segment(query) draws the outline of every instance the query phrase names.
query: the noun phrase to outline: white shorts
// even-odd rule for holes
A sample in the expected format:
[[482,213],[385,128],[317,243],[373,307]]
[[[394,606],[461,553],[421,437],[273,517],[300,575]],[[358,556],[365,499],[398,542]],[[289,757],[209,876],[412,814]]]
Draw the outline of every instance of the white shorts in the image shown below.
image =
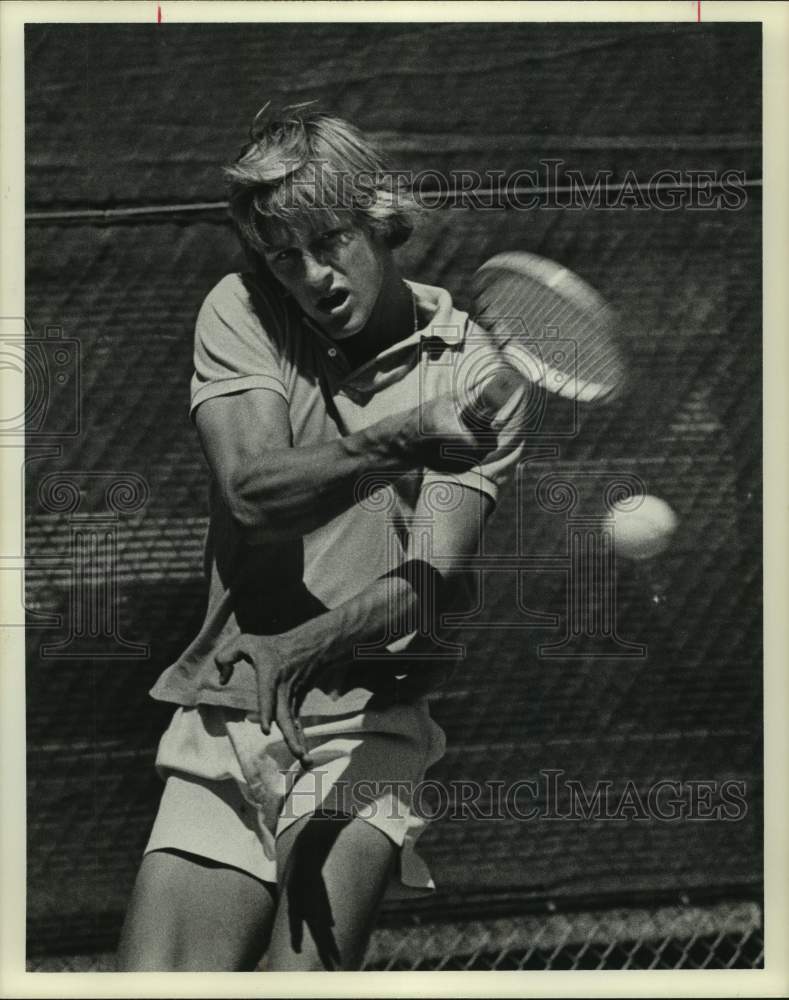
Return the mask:
[[435,888],[428,869],[413,849],[428,820],[411,810],[413,790],[423,779],[426,769],[440,759],[445,749],[444,731],[430,718],[426,700],[338,717],[302,717],[304,738],[314,765],[306,772],[287,747],[275,723],[268,737],[244,711],[207,705],[177,709],[159,744],[156,766],[166,785],[145,853],[171,847],[244,870],[262,881],[277,883],[275,837],[302,816],[319,811],[357,815],[386,834],[400,849],[400,865],[389,894]]

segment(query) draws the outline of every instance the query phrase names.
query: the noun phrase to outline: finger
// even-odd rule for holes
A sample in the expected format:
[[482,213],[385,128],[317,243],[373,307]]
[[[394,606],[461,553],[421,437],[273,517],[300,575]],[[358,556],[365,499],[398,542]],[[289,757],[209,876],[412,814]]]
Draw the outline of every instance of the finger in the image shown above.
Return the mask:
[[305,667],[301,672],[290,681],[289,688],[289,699],[290,711],[292,718],[298,722],[298,714],[302,703],[306,694],[306,683],[310,675],[309,667]]
[[306,767],[312,765],[303,737],[303,731],[300,724],[291,714],[289,685],[281,684],[277,693],[277,722],[286,744],[296,758]]
[[220,673],[220,685],[226,685],[234,673],[234,664],[246,655],[244,649],[243,636],[234,637],[223,645],[215,656],[215,663]]
[[253,659],[249,651],[245,634],[233,637],[224,644],[215,656],[215,662],[220,672],[220,684],[226,685],[233,675],[235,663],[242,659],[254,663]]
[[259,721],[260,727],[265,735],[269,735],[274,712],[276,693],[279,677],[272,672],[262,677],[258,673],[257,684],[258,710],[260,717]]
[[229,665],[232,665],[240,659],[248,656],[245,640],[245,636],[243,634],[232,637],[222,645],[215,655],[215,662],[219,668]]
[[[316,679],[321,673],[321,667],[314,662],[311,664],[305,665],[293,679],[291,683],[290,697],[291,715],[301,732],[304,732],[299,717],[305,699],[311,690],[315,687]],[[347,668],[342,675],[343,679],[347,672]]]
[[303,730],[299,715],[303,703],[308,692],[313,685],[307,683],[308,677],[303,675],[297,683],[291,685],[289,702],[290,706],[290,713],[295,725],[298,727],[301,733]]
[[234,672],[234,663],[225,663],[223,664],[217,664],[220,672],[220,684],[225,685],[229,682]]
[[283,685],[278,700],[278,723],[288,746],[293,754],[302,762],[303,766],[310,766],[311,762],[308,753],[302,725],[296,714],[292,711],[290,694]]

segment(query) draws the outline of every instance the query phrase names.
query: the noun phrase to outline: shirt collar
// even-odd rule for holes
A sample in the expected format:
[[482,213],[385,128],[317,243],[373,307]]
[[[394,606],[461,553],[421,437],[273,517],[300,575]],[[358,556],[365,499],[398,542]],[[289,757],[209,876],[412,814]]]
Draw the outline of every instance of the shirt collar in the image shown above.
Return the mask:
[[439,339],[449,346],[461,345],[464,337],[467,314],[455,309],[450,293],[444,289],[407,280],[405,282],[414,294],[420,312],[431,314],[430,322],[424,327],[417,330],[414,335],[400,343],[408,343],[413,340]]

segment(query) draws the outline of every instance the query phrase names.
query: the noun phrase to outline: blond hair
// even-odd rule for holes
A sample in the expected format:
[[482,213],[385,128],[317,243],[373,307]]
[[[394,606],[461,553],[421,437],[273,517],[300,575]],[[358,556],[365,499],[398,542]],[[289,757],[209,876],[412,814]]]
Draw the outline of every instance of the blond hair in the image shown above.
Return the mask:
[[229,191],[230,210],[243,245],[261,257],[276,235],[283,232],[312,233],[351,223],[381,237],[390,248],[404,244],[413,230],[416,205],[401,177],[388,170],[380,153],[356,127],[341,119],[297,105],[276,116],[266,115],[267,107],[257,114],[250,131],[250,140],[234,162],[223,168]]

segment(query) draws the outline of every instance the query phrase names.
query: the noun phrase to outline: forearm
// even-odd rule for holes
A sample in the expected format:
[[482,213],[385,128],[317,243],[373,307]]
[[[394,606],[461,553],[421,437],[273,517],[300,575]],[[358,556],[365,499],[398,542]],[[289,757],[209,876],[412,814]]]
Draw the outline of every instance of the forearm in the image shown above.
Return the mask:
[[413,619],[427,613],[429,623],[434,622],[433,611],[439,606],[444,588],[440,574],[428,563],[410,560],[393,572],[375,581],[360,594],[341,605],[287,632],[276,635],[258,635],[244,634],[234,637],[219,650],[215,658],[222,685],[229,683],[233,675],[235,663],[241,658],[251,662],[257,677],[258,714],[262,731],[270,734],[272,722],[276,719],[287,745],[304,766],[312,766],[298,716],[303,699],[314,686],[323,669],[339,661],[348,661],[359,644],[387,642],[392,638],[391,633],[413,628]]
[[252,541],[282,540],[301,536],[328,522],[356,501],[355,491],[361,478],[372,471],[384,477],[418,466],[415,442],[417,430],[414,411],[408,411],[385,419],[359,432],[320,445],[263,450],[257,455],[250,455],[237,475],[233,491],[233,512]]
[[293,661],[323,666],[351,659],[357,647],[370,644],[386,645],[411,632],[436,633],[440,614],[453,588],[454,579],[444,579],[430,564],[417,560],[410,560],[394,571],[379,578],[357,595],[335,608],[276,638],[282,655]]
[[452,511],[438,518],[425,497],[420,496],[415,513],[416,520],[430,514],[429,556],[423,555],[426,539],[420,535],[410,537],[404,562],[377,579],[350,600],[280,636],[285,653],[306,664],[312,657],[323,665],[352,658],[357,647],[368,645],[387,646],[414,632],[440,639],[441,614],[458,603],[464,604],[472,597],[474,574],[462,571],[463,558],[479,550],[481,526],[493,507],[491,500],[459,485],[454,485],[454,503]]
[[[468,555],[478,550],[481,526],[490,509],[490,501],[474,491],[458,485],[457,503],[446,516],[433,518],[429,559],[422,555],[425,539],[421,536],[409,540],[408,557],[402,564],[377,579],[350,600],[286,632],[274,635],[244,633],[229,640],[215,656],[222,684],[230,683],[235,663],[242,658],[252,664],[257,676],[259,712],[263,731],[269,733],[272,720],[276,717],[288,746],[302,762],[309,759],[296,721],[301,703],[323,669],[334,664],[350,665],[360,647],[398,649],[416,633],[440,641],[441,613],[455,603],[462,584],[474,576],[461,570]],[[420,495],[414,518],[424,516],[432,509],[426,498]],[[398,662],[399,653],[381,659],[384,669]],[[359,660],[373,667],[368,651],[360,651]]]

